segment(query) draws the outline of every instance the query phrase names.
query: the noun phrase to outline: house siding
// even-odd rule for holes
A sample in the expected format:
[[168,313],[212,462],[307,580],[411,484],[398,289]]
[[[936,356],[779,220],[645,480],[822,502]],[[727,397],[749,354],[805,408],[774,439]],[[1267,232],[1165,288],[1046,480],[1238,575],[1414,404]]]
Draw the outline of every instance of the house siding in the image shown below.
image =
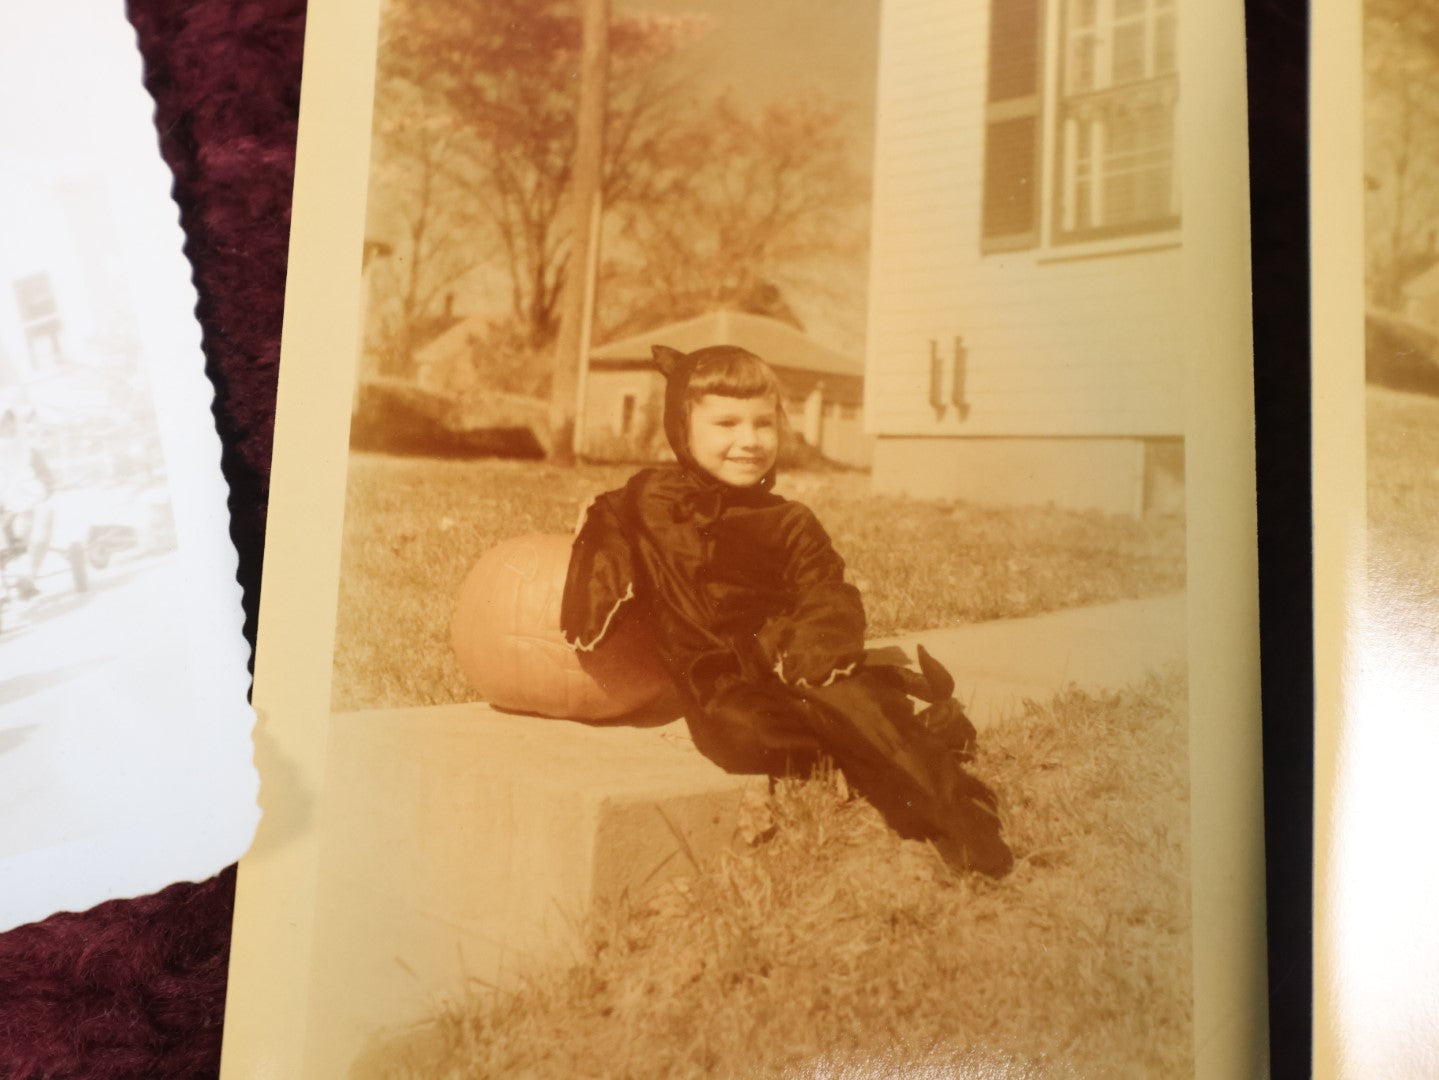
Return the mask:
[[[588,374],[584,428],[584,453],[603,458],[645,458],[655,455],[665,444],[660,418],[663,400],[663,383],[658,375],[647,371],[592,371]],[[629,433],[622,432],[620,426],[625,394],[634,394],[636,399]]]
[[[885,0],[882,16],[869,322],[866,356],[866,429],[880,436],[1159,437],[1182,435],[1181,362],[1174,330],[1182,322],[1177,237],[1151,237],[1107,245],[1102,256],[1075,258],[1075,249],[1052,246],[1017,252],[982,254],[980,238],[989,22],[988,3],[945,0]],[[965,349],[967,415],[952,407],[939,412],[930,405],[931,341],[947,363],[957,336]],[[1057,46],[1057,28],[1051,17],[1046,28],[1050,55]],[[1053,154],[1045,152],[1043,170],[1053,171]],[[1045,65],[1052,92],[1054,65]]]

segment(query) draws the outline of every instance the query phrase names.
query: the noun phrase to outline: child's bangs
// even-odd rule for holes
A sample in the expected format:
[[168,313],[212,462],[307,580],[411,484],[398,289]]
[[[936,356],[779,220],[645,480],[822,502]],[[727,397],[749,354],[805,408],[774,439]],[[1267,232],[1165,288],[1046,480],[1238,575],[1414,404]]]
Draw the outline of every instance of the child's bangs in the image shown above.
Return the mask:
[[778,401],[780,397],[778,381],[769,366],[759,358],[742,350],[736,349],[717,356],[708,357],[696,367],[688,383],[688,395],[692,401],[708,394],[739,398],[770,396]]

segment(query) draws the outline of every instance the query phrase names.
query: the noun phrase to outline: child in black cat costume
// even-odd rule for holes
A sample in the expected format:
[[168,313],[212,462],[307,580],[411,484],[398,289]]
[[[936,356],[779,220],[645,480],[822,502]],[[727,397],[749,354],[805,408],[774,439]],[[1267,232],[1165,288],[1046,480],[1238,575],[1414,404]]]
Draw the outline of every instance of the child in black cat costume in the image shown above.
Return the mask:
[[[654,359],[667,379],[664,426],[677,463],[640,471],[623,488],[603,494],[590,505],[574,544],[563,600],[562,627],[567,641],[579,651],[593,650],[618,618],[647,618],[677,687],[695,744],[728,771],[779,774],[807,771],[826,753],[902,835],[931,839],[950,866],[1002,877],[1014,862],[1001,834],[994,793],[962,768],[973,755],[975,731],[953,697],[953,681],[940,665],[919,648],[919,671],[864,648],[865,616],[859,592],[844,580],[844,564],[811,510],[772,492],[781,418],[778,381],[764,361],[742,349],[719,345],[687,354],[656,346]],[[930,705],[917,716],[911,695]]]

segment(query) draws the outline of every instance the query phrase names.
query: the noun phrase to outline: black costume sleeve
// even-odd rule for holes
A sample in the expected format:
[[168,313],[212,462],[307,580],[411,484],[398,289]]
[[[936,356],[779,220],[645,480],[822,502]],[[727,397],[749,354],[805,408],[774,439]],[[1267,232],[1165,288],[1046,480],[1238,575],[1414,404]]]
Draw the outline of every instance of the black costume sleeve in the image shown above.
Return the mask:
[[566,643],[580,651],[592,651],[606,635],[615,618],[635,594],[635,576],[632,550],[620,526],[617,505],[619,492],[598,496],[587,508],[573,545],[561,607],[561,629]]
[[782,680],[791,686],[806,687],[825,685],[852,672],[864,654],[865,614],[859,591],[844,580],[844,563],[813,513],[800,507],[785,543],[788,554],[786,576],[792,599],[787,613],[767,621],[758,635],[760,646]]

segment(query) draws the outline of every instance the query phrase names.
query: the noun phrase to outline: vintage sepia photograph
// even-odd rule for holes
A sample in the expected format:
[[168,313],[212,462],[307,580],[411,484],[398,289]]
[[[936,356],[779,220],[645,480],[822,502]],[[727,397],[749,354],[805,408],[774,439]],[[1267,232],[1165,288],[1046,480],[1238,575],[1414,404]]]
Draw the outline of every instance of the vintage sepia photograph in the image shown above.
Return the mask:
[[[381,0],[348,40],[373,40],[373,110],[340,174],[307,234],[298,188],[293,271],[279,422],[312,441],[277,450],[275,532],[287,596],[262,621],[255,704],[271,719],[270,780],[289,816],[272,814],[241,877],[226,1054],[227,1075],[277,1060],[276,1025],[305,1074],[365,1077],[862,1075],[1195,1076],[1198,1042],[1230,1045],[1251,1062],[1263,1004],[1216,1024],[1203,948],[1215,902],[1249,918],[1255,862],[1195,811],[1190,764],[1212,765],[1216,730],[1257,746],[1257,686],[1250,671],[1253,454],[1216,469],[1213,446],[1249,403],[1245,260],[1213,259],[1216,235],[1244,250],[1242,20],[1195,12],[1179,0],[868,0],[836,6],[812,0]],[[260,957],[281,954],[305,986],[293,1014],[266,1000]],[[1191,589],[1223,534],[1250,538],[1196,602]],[[1196,886],[1196,860],[1228,857],[1234,886]],[[1251,970],[1262,922],[1220,949]],[[1192,140],[1237,122],[1240,154]],[[336,138],[317,105],[300,134]],[[310,514],[305,557],[281,541]]]
[[[33,103],[0,115],[0,880],[0,930],[216,872],[244,852],[258,816],[250,757],[246,659],[234,555],[223,520],[226,496],[177,208],[169,197],[171,178],[158,153],[132,29],[117,8],[78,0],[37,11],[5,13],[0,41],[0,98]],[[54,56],[86,74],[55,81]]]
[[1423,0],[1366,0],[1364,7],[1364,279],[1369,589],[1376,629],[1403,639],[1408,657],[1427,660],[1434,655],[1432,632],[1439,614],[1439,568],[1429,536],[1439,490],[1439,117],[1429,97],[1439,85],[1439,5]]
[[[1418,828],[1426,818],[1430,784],[1423,767],[1438,749],[1432,720],[1439,706],[1436,629],[1439,625],[1439,566],[1432,537],[1439,489],[1439,123],[1433,96],[1439,85],[1439,5],[1427,0],[1358,0],[1333,12],[1320,40],[1342,73],[1325,102],[1335,130],[1322,134],[1316,150],[1355,168],[1332,168],[1319,189],[1332,226],[1316,264],[1317,287],[1329,289],[1335,304],[1316,324],[1316,387],[1325,378],[1331,398],[1316,416],[1316,436],[1326,433],[1333,450],[1315,461],[1315,491],[1328,487],[1328,544],[1333,572],[1317,582],[1318,598],[1338,597],[1316,622],[1316,635],[1329,639],[1332,690],[1318,721],[1320,777],[1316,846],[1316,1063],[1337,1077],[1413,1073],[1430,1067],[1439,1037],[1433,1009],[1432,974],[1439,955],[1431,914],[1439,894],[1439,871]],[[1323,525],[1316,493],[1316,529]]]

